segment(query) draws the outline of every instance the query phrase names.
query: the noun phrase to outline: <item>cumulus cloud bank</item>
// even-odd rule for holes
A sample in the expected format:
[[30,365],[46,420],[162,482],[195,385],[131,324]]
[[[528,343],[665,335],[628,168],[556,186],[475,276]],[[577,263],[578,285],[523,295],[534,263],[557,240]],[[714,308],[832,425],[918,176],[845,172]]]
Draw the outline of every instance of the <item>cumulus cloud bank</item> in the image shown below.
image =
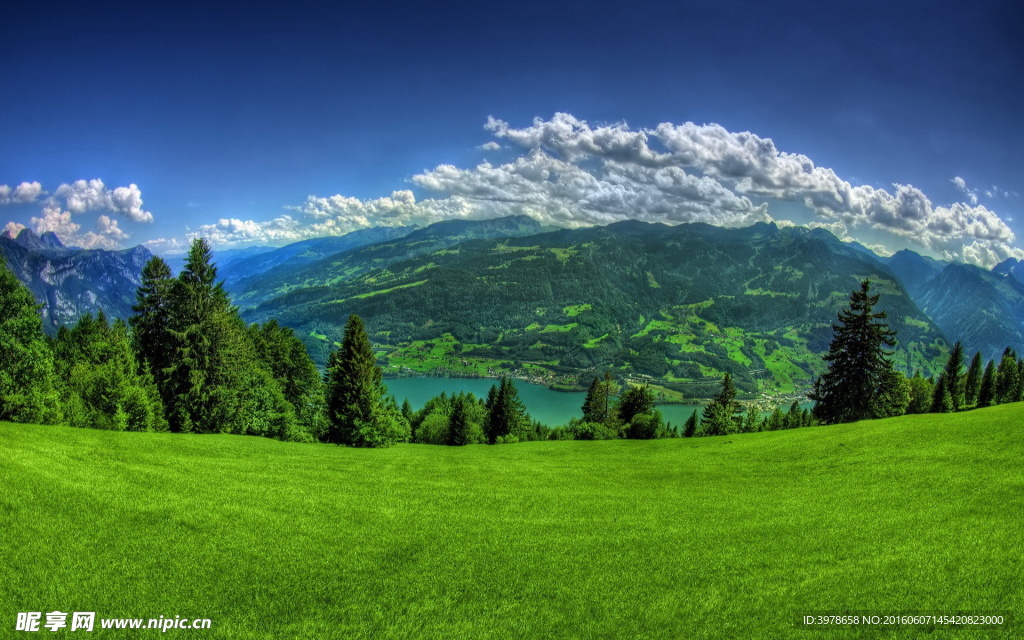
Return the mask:
[[978,202],[978,194],[959,178],[952,180],[968,201],[937,206],[917,187],[894,183],[889,190],[853,184],[801,154],[779,150],[771,139],[748,132],[732,132],[717,124],[663,123],[651,129],[632,129],[626,122],[596,126],[563,112],[546,119],[536,118],[530,125],[518,128],[491,116],[484,125],[496,138],[480,146],[481,150],[518,149],[516,157],[502,164],[483,162],[469,169],[443,164],[410,178],[428,197],[419,199],[410,191],[396,191],[388,197],[364,200],[338,195],[327,197],[309,196],[305,203],[289,208],[290,213],[265,223],[227,218],[195,229],[190,235],[207,235],[214,243],[260,242],[279,243],[326,235],[338,235],[364,227],[425,224],[448,218],[480,219],[522,213],[548,224],[573,227],[633,219],[671,223],[702,222],[732,227],[773,220],[768,211],[771,202],[796,203],[814,214],[814,225],[836,230],[847,240],[860,229],[891,237],[894,243],[915,245],[944,257],[990,266],[1009,256],[1024,258],[1012,231],[998,215]]
[[7,185],[0,185],[0,204],[27,204],[35,202],[44,193],[40,182],[23,182],[13,188]]
[[54,198],[64,200],[66,210],[76,214],[96,210],[100,210],[121,215],[134,222],[153,222],[152,212],[144,211],[140,188],[133,183],[127,187],[107,188],[101,179],[91,180],[78,180],[72,183],[60,185],[54,194]]
[[[152,213],[143,209],[142,193],[137,185],[131,184],[127,187],[108,188],[100,178],[61,184],[52,195],[43,200],[40,214],[31,218],[32,229],[38,234],[53,231],[65,244],[91,248],[114,249],[122,248],[131,235],[120,228],[118,219],[111,215],[116,215],[134,222],[149,223],[153,221]],[[5,185],[0,185],[0,204],[23,203],[34,203],[47,193],[39,182],[24,182],[13,189]],[[82,225],[71,218],[96,211],[103,212],[96,217],[94,230],[82,232]],[[11,220],[4,228],[7,233],[14,235],[26,226]]]

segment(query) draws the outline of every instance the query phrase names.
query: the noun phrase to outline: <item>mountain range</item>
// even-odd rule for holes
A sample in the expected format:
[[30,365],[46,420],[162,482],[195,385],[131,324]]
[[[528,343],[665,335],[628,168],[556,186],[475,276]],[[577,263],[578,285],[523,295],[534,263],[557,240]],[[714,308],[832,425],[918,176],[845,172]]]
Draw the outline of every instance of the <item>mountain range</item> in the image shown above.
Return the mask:
[[53,335],[61,325],[72,324],[85,313],[96,313],[101,309],[111,318],[129,318],[135,299],[135,292],[141,281],[141,270],[153,254],[143,246],[117,251],[65,247],[52,231],[38,236],[30,229],[22,229],[15,238],[0,233],[0,255],[5,263],[30,290],[41,305],[44,330]]
[[[894,361],[906,372],[938,373],[952,340],[960,339],[968,352],[996,358],[1006,346],[1024,345],[1024,264],[1007,260],[992,270],[940,261],[906,250],[884,258],[855,243],[843,243],[825,230],[759,224],[739,230],[696,224],[670,226],[629,221],[601,227],[549,230],[524,215],[483,221],[450,220],[424,227],[373,228],[338,237],[307,240],[278,248],[260,247],[214,254],[227,290],[248,321],[276,319],[298,331],[320,364],[339,339],[349,313],[364,317],[383,364],[393,373],[411,369],[458,375],[491,375],[510,370],[556,384],[572,384],[606,368],[653,381],[664,390],[696,395],[713,392],[722,374],[731,372],[741,390],[788,393],[803,390],[824,366],[819,355],[827,349],[836,315],[860,280],[869,277],[899,341]],[[99,307],[115,318],[129,316],[140,269],[150,255],[143,247],[117,252],[65,248],[54,234],[37,236],[26,229],[16,238],[0,238],[4,259],[45,305],[43,312],[49,331]]]
[[608,368],[653,379],[669,390],[690,392],[730,372],[741,389],[751,391],[761,386],[785,393],[805,388],[824,367],[819,354],[828,348],[833,320],[861,278],[870,278],[884,298],[891,324],[899,333],[901,367],[936,372],[948,348],[941,330],[917,306],[889,267],[877,258],[839,241],[826,231],[761,224],[740,230],[697,224],[670,226],[631,221],[598,227],[466,240],[456,243],[429,227],[437,244],[424,245],[421,232],[340,254],[303,271],[303,279],[284,282],[267,277],[249,299],[239,298],[245,318],[254,322],[275,318],[306,336],[315,360],[324,361],[350,312],[365,318],[384,363],[395,369],[441,370],[457,374],[491,374],[509,364],[550,382]]

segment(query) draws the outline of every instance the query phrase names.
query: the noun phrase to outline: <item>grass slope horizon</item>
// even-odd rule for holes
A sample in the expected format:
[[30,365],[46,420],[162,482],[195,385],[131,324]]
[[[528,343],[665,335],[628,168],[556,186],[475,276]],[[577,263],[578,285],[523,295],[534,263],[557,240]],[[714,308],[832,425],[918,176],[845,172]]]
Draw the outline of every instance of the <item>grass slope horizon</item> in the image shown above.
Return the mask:
[[[0,546],[0,598],[8,611],[97,611],[97,617],[200,617],[213,619],[212,629],[184,637],[222,638],[661,637],[712,638],[787,638],[962,637],[960,632],[920,629],[834,629],[822,633],[795,628],[797,611],[1005,611],[1016,617],[1024,610],[1024,404],[1016,403],[956,414],[927,414],[825,427],[694,439],[536,442],[500,447],[410,445],[368,450],[232,436],[116,432],[0,423],[0,517],[8,544]],[[971,638],[1004,638],[1022,630],[1018,627],[971,632]],[[123,632],[95,631],[95,637],[123,637]]]

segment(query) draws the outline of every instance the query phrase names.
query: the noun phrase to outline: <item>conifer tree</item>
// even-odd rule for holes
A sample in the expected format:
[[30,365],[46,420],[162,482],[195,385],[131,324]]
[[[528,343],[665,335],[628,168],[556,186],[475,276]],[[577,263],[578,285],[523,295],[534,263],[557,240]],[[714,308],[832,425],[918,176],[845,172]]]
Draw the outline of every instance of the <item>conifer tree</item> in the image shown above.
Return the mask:
[[998,403],[996,384],[996,379],[995,364],[993,360],[990,360],[987,365],[981,383],[977,405],[979,407],[987,407]]
[[817,379],[809,398],[815,401],[814,415],[822,424],[833,424],[873,418],[889,413],[886,383],[892,382],[894,369],[889,357],[893,354],[885,348],[895,346],[895,333],[883,321],[886,317],[885,312],[872,312],[880,296],[870,294],[870,282],[864,279],[859,290],[851,291],[850,307],[839,312],[839,324],[833,324],[834,336],[825,359],[829,364],[828,371]]
[[794,400],[786,415],[785,422],[785,429],[792,429],[801,427],[803,422],[802,417],[801,409],[797,400]]
[[690,417],[687,420],[683,429],[682,435],[687,438],[696,436],[699,428],[697,410],[694,410]]
[[127,326],[119,319],[111,326],[101,309],[95,318],[89,313],[82,316],[73,328],[60,327],[54,346],[58,374],[65,382],[62,392],[66,420],[70,426],[131,431],[164,431],[167,426],[159,393],[146,365],[139,363],[132,347]]
[[947,381],[945,377],[945,372],[939,376],[935,386],[931,411],[933,413],[946,413],[953,412],[955,408],[953,397],[950,389],[951,385]]
[[605,403],[604,420],[606,424],[611,425],[616,422],[616,416],[613,415],[613,411],[611,403],[611,398],[615,390],[615,386],[613,378],[610,372],[606,370],[604,376],[604,390],[603,394]]
[[1016,401],[1016,392],[1018,384],[1018,371],[1016,354],[1013,350],[1007,347],[1000,362],[997,369],[996,382],[996,392],[999,403],[1007,403]]
[[964,405],[964,380],[962,372],[964,357],[963,349],[961,344],[958,340],[951,351],[942,375],[943,380],[950,397],[953,411],[958,411]]
[[608,391],[607,384],[603,383],[600,378],[595,377],[588,389],[582,408],[584,422],[600,423],[605,424],[608,419]]
[[52,424],[60,422],[62,418],[52,352],[42,331],[42,322],[35,299],[29,289],[23,285],[0,258],[0,420]]
[[526,439],[531,426],[531,422],[519,397],[514,382],[506,376],[501,376],[498,385],[492,385],[486,405],[487,411],[487,418],[485,428],[485,434],[489,443],[494,444],[501,438],[503,442],[510,440],[517,441]]
[[977,404],[983,375],[983,365],[980,351],[975,353],[972,359],[966,376],[964,388],[964,399],[963,404],[966,406],[973,406]]
[[1018,359],[1018,382],[1014,401],[1019,402],[1024,400],[1024,358]]
[[166,406],[171,406],[173,399],[172,390],[166,382],[174,353],[174,345],[171,333],[171,307],[174,282],[169,265],[160,256],[155,256],[147,262],[142,271],[142,282],[136,293],[136,303],[132,308],[134,315],[128,320],[131,327],[135,350],[140,360],[146,364],[154,379]]
[[[222,284],[216,281],[217,272],[209,245],[203,237],[192,241],[184,269],[168,287],[167,317],[170,352],[168,365],[163,371],[162,390],[167,418],[173,431],[259,435],[294,440],[308,440],[310,435],[296,424],[296,409],[285,397],[281,385],[258,355],[250,332],[229,300]],[[142,290],[136,318],[157,307],[146,303],[153,300]],[[151,283],[162,281],[166,272],[155,262],[151,271]]]
[[952,401],[947,386],[944,372],[937,377],[933,390],[932,402],[929,411],[932,413],[942,413],[947,411],[944,401],[944,397],[950,397],[950,405]]
[[221,284],[216,282],[216,268],[212,261],[212,251],[204,238],[198,238],[192,242],[184,268],[170,288],[170,325],[169,332],[172,348],[169,366],[166,370],[166,392],[168,420],[173,431],[194,432],[243,432],[242,423],[249,417],[240,413],[236,395],[243,387],[240,377],[252,360],[251,350],[247,353],[248,342],[242,334],[244,327],[230,303]]
[[920,370],[915,372],[914,377],[909,380],[909,401],[906,413],[911,414],[929,413],[933,402],[934,386],[930,379],[922,377]]
[[384,447],[408,438],[410,429],[392,397],[386,394],[381,368],[377,364],[363,321],[358,315],[351,314],[347,322],[339,349],[330,354],[325,373],[326,404],[328,421],[327,442],[363,447]]
[[468,414],[467,407],[467,399],[460,394],[453,400],[448,429],[449,433],[448,444],[454,446],[464,446],[473,442],[471,431],[471,425]]
[[743,419],[743,423],[741,431],[748,433],[757,431],[758,425],[758,413],[755,405],[751,404],[747,406]]
[[730,374],[726,373],[722,381],[722,390],[712,402],[705,406],[701,421],[705,435],[725,435],[737,432],[741,426],[740,415],[741,408],[736,399],[736,390]]

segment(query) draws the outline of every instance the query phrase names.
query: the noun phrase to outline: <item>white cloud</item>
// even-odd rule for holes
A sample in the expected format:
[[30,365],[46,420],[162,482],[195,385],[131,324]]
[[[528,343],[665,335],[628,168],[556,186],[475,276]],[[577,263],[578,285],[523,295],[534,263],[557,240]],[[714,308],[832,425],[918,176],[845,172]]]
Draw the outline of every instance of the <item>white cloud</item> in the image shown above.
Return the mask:
[[188,248],[185,242],[178,238],[162,238],[148,240],[143,243],[150,249],[158,252],[172,254],[185,252]]
[[107,188],[103,181],[99,179],[87,180],[78,180],[72,183],[60,185],[54,194],[54,198],[64,200],[64,206],[69,212],[77,214],[95,210],[101,210],[121,215],[134,222],[153,222],[153,214],[143,209],[143,202],[138,185],[131,184],[127,187]]
[[[978,205],[978,190],[967,187],[965,180],[957,175],[952,181],[958,190],[968,197],[972,205]],[[992,192],[986,190],[985,194],[988,198],[992,198],[993,196]]]
[[[860,244],[878,255],[884,257],[892,256],[895,252],[888,248],[886,245],[877,243],[870,243],[860,242]],[[842,239],[845,242],[859,242],[851,237],[846,237]]]
[[[817,166],[806,156],[777,150],[772,140],[749,132],[731,132],[716,124],[700,125],[663,123],[652,129],[633,131],[625,123],[595,127],[568,114],[559,113],[550,120],[535,119],[530,126],[517,129],[500,120],[489,118],[486,127],[496,135],[526,149],[528,153],[542,152],[552,154],[576,166],[585,166],[588,161],[606,165],[611,162],[649,171],[671,167],[683,168],[701,177],[714,179],[721,188],[737,195],[802,203],[827,222],[841,222],[851,229],[869,227],[915,243],[949,258],[966,260],[989,266],[998,258],[1024,257],[1024,252],[1014,246],[1015,236],[999,215],[978,204],[975,196],[970,203],[955,203],[946,207],[934,206],[924,193],[910,185],[893,184],[892,192],[868,186],[855,186],[837,176],[832,169]],[[662,152],[650,146],[653,139],[668,152]],[[642,210],[637,217],[647,219]],[[719,218],[729,220],[728,212]],[[708,202],[710,210],[719,210]]]
[[72,221],[72,215],[70,211],[62,211],[60,207],[47,206],[42,209],[41,217],[32,217],[31,222],[37,236],[47,232],[54,232],[66,246],[82,226]]
[[913,244],[946,258],[964,260],[987,266],[1008,256],[1024,258],[1024,252],[1014,246],[1016,238],[1002,217],[977,202],[977,193],[959,177],[952,180],[969,201],[937,206],[920,189],[908,184],[894,184],[888,189],[852,184],[804,155],[778,150],[773,141],[750,132],[732,132],[717,124],[663,123],[651,129],[633,130],[625,123],[593,125],[562,112],[547,120],[536,118],[529,126],[517,128],[490,116],[484,127],[498,139],[480,146],[485,150],[500,148],[499,140],[523,151],[502,165],[485,162],[466,169],[444,163],[410,178],[428,197],[418,199],[411,190],[397,191],[387,197],[365,200],[342,195],[309,197],[300,206],[288,207],[289,213],[265,222],[228,218],[194,229],[188,236],[206,235],[214,244],[259,243],[279,244],[317,236],[338,235],[370,226],[423,225],[445,219],[480,219],[525,213],[543,223],[572,227],[635,219],[670,223],[701,222],[725,226],[743,226],[770,219],[768,204],[775,203],[786,209],[802,205],[815,222],[846,241],[865,231],[879,251],[888,252],[893,243]]
[[23,182],[13,188],[7,185],[0,185],[0,204],[28,204],[36,201],[44,192],[40,182]]
[[498,142],[490,141],[480,146],[480,149],[487,151],[493,151],[498,150],[502,147]]
[[31,218],[34,232],[39,235],[48,232],[54,232],[65,246],[77,246],[87,249],[103,249],[114,250],[122,248],[125,241],[129,239],[130,235],[119,228],[117,220],[105,215],[98,216],[95,230],[80,233],[83,226],[72,220],[72,213],[55,206],[47,206],[42,209],[41,216]]
[[282,244],[315,237],[338,236],[360,229],[377,226],[395,226],[424,225],[447,219],[494,217],[479,212],[460,197],[456,196],[440,200],[417,201],[411,190],[394,191],[389,197],[365,200],[338,195],[327,197],[309,196],[302,205],[287,208],[298,215],[283,215],[269,221],[258,222],[253,220],[221,219],[216,223],[200,226],[186,234],[188,238],[205,237],[215,246],[238,244]]
[[20,231],[24,229],[25,225],[12,221],[6,223],[4,228],[4,232],[8,237],[12,238],[16,238]]

